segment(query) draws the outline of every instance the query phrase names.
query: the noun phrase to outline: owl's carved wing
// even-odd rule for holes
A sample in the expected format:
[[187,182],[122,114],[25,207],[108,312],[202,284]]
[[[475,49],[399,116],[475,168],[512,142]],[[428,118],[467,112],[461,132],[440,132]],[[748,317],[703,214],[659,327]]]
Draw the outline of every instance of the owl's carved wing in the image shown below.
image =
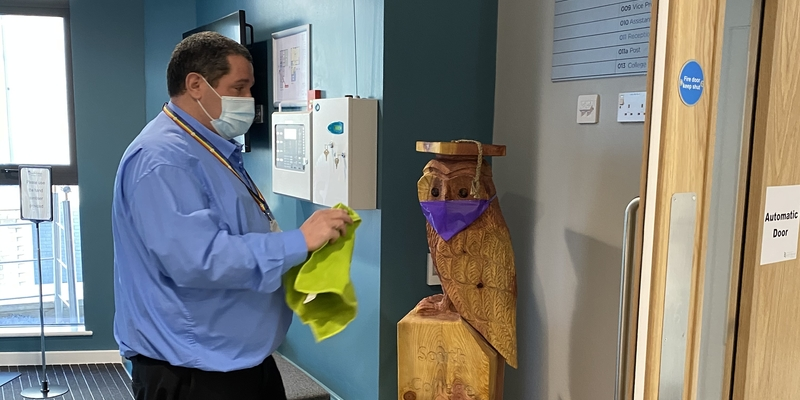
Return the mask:
[[509,233],[496,200],[494,204],[472,225],[452,238],[449,242],[438,236],[433,228],[428,224],[428,239],[433,259],[445,293],[449,297],[458,313],[486,339],[506,360],[511,367],[517,368],[516,317],[516,300],[517,294],[514,258]]

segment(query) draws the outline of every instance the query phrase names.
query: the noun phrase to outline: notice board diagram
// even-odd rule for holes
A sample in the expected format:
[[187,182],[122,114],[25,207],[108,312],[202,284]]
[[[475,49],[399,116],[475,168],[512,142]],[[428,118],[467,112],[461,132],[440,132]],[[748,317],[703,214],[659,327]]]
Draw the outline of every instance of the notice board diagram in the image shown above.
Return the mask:
[[555,5],[552,80],[559,81],[600,78],[619,76],[646,75],[649,46],[651,12],[652,8],[650,0],[621,1],[617,0],[556,0]]
[[303,107],[307,106],[308,91],[310,87],[311,76],[310,71],[310,25],[308,24],[272,34],[273,58],[273,98],[274,106],[297,107]]

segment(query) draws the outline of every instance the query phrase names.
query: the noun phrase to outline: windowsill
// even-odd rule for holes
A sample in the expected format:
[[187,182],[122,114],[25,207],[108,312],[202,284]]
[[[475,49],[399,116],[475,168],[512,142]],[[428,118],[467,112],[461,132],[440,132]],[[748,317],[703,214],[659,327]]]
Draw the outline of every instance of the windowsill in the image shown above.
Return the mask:
[[[81,325],[74,326],[45,326],[45,337],[67,337],[88,336],[92,336],[94,332],[85,330],[85,326]],[[41,333],[41,328],[34,326],[27,326],[25,327],[0,327],[0,338],[11,338],[34,337],[39,337]]]

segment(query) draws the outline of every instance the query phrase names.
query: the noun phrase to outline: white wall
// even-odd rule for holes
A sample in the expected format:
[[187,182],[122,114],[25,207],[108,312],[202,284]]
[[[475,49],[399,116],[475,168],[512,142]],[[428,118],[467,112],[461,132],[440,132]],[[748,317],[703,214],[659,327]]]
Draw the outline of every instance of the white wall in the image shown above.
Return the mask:
[[[645,90],[645,76],[551,83],[551,77],[554,0],[499,0],[497,67],[494,143],[508,145],[507,156],[493,159],[494,174],[504,214],[509,225],[514,243],[519,291],[518,306],[519,370],[507,369],[505,399],[589,400],[612,399],[614,391],[622,231],[624,210],[628,202],[638,195],[642,151],[643,123],[623,124],[616,122],[617,93]],[[600,93],[600,123],[595,125],[576,125],[577,95]]]

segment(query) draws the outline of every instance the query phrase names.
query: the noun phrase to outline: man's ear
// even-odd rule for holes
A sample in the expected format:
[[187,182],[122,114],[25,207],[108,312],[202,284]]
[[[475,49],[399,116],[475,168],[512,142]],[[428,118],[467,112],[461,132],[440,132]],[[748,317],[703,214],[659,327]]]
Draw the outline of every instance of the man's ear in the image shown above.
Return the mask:
[[197,100],[201,98],[204,91],[204,87],[206,84],[202,76],[197,73],[193,72],[186,75],[185,81],[186,91],[193,99]]

